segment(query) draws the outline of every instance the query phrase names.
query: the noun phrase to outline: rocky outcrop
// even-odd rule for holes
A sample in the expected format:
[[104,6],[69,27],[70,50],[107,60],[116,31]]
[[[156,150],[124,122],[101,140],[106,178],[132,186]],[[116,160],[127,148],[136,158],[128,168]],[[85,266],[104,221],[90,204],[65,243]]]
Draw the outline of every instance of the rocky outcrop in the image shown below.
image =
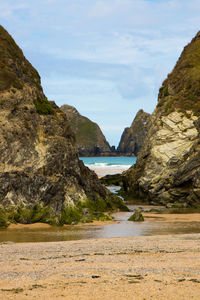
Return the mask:
[[170,204],[178,204],[182,206],[196,206],[200,205],[200,34],[199,32],[189,45],[185,47],[173,71],[163,83],[159,93],[157,106],[151,118],[149,129],[142,150],[140,151],[136,165],[130,168],[123,176],[124,188],[130,194],[139,196],[153,203]]
[[73,106],[68,105],[64,104],[66,105],[61,106],[61,110],[66,114],[67,118],[68,119],[75,134],[78,149],[80,157],[81,156],[87,156],[104,155],[108,155],[111,153],[111,149],[109,144],[106,140],[105,137],[102,132],[98,125],[90,120],[86,117],[81,115],[80,114]]
[[55,105],[51,105],[45,96],[40,83],[40,77],[38,73],[26,59],[21,50],[15,43],[11,36],[5,31],[3,27],[0,27],[0,187],[0,203],[3,207],[28,206],[32,206],[39,203],[45,206],[51,206],[55,212],[61,212],[63,208],[70,205],[75,207],[78,202],[83,203],[86,199],[96,203],[101,199],[104,204],[104,209],[113,207],[113,198],[106,188],[101,185],[95,173],[89,170],[78,158],[78,152],[75,143],[75,138],[65,114]]
[[142,110],[139,110],[134,119],[132,123],[130,128],[125,128],[125,129],[121,137],[121,138],[117,151],[120,154],[130,155],[134,155],[137,156],[142,146],[147,133],[150,118],[150,114],[147,113]]

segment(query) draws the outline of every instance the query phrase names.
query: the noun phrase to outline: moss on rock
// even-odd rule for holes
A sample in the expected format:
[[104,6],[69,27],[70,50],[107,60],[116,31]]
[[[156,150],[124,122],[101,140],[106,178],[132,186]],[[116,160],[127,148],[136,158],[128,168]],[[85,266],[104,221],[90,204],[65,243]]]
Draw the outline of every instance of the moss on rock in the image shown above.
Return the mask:
[[200,111],[200,31],[193,40],[184,49],[177,63],[172,72],[168,75],[167,79],[163,82],[162,86],[159,91],[158,104],[159,109],[163,109],[163,114],[168,114],[176,109],[184,113],[188,110],[192,110],[194,114],[199,115]]
[[144,220],[144,218],[141,212],[142,211],[136,210],[135,210],[133,214],[128,220],[128,221],[139,222],[143,222]]
[[7,216],[4,209],[2,208],[0,208],[0,228],[4,228],[8,227],[9,223],[7,217]]
[[56,113],[55,112],[47,98],[42,98],[44,99],[38,98],[34,100],[35,108],[36,106],[36,111],[40,114],[48,115],[52,115]]

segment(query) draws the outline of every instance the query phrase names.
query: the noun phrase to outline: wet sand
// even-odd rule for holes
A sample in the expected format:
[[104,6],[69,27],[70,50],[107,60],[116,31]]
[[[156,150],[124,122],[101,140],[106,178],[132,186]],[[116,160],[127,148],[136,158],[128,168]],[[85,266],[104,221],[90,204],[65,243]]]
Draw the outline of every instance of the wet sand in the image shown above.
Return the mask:
[[160,214],[150,213],[146,212],[148,213],[142,213],[146,221],[147,220],[151,220],[151,219],[155,221],[162,222],[195,222],[199,222],[199,226],[200,224],[200,213],[184,214]]
[[177,235],[142,237],[128,238],[116,238],[62,242],[42,243],[0,244],[0,299],[58,299],[103,300],[164,299],[199,299],[200,291],[200,234],[188,234],[186,235]]
[[[44,229],[48,229],[52,227],[51,225],[43,223],[25,224],[21,224],[17,223],[19,224],[13,224],[9,225],[9,229]],[[87,223],[78,223],[74,225],[73,226],[73,227],[77,227],[82,226],[80,227],[97,226],[103,226],[112,224],[116,224],[120,222],[115,220],[107,221],[102,221],[94,220],[93,222]],[[72,228],[72,225],[65,225],[61,227],[59,228]]]

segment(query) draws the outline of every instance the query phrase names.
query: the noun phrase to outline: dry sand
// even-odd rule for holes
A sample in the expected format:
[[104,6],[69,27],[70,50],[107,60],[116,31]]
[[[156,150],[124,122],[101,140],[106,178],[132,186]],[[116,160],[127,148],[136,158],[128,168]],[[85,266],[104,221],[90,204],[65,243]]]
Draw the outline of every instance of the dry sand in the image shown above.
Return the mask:
[[98,176],[100,178],[106,175],[109,175],[120,174],[128,169],[130,167],[125,166],[119,167],[109,167],[109,170],[108,168],[96,167],[90,166],[89,168],[95,172]]
[[15,243],[0,244],[0,299],[18,299],[23,300],[40,299],[45,300],[52,299],[101,300],[158,299],[200,299],[200,234],[180,235],[127,238],[116,238],[62,242],[13,244]]

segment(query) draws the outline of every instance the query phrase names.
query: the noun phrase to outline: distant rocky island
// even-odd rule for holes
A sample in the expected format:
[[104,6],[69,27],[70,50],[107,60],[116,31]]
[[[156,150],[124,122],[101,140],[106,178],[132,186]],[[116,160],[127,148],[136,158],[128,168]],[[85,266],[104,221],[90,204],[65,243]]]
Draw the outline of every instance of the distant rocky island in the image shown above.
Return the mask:
[[131,128],[125,128],[123,133],[118,147],[117,150],[118,153],[126,155],[132,155],[137,156],[139,152],[143,145],[148,129],[150,118],[150,114],[147,113],[142,110],[139,110],[130,127]]
[[151,117],[148,132],[142,148],[139,153],[136,165],[132,167],[124,173],[123,177],[124,189],[130,195],[140,198],[153,204],[162,204],[170,206],[183,207],[193,206],[200,207],[200,31],[193,39],[190,44],[185,47],[175,67],[163,83],[158,96],[158,103]]
[[100,182],[95,173],[87,168],[79,159],[73,131],[65,113],[56,106],[51,104],[43,93],[39,74],[27,60],[24,56],[22,50],[18,47],[13,39],[1,25],[0,28],[0,141],[0,187],[0,225],[15,222],[28,223],[42,221],[60,225],[73,222],[90,220],[99,213],[100,218],[102,216],[101,212],[125,207],[121,200],[109,192]]
[[110,146],[102,132],[99,126],[86,117],[81,115],[77,110],[75,107],[65,104],[60,107],[60,108],[66,115],[66,116],[70,123],[72,128],[75,135],[78,151],[80,156],[107,156],[111,155],[112,151],[111,147]]

